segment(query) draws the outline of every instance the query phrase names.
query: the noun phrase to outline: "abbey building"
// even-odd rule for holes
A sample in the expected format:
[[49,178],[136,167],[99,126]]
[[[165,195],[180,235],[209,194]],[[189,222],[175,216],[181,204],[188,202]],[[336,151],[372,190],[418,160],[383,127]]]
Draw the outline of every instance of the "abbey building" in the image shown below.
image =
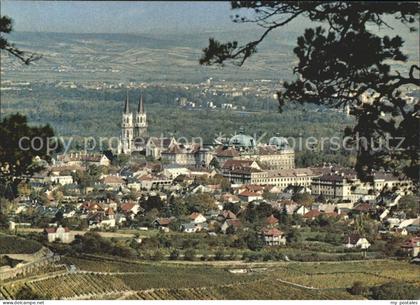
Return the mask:
[[136,139],[147,136],[147,129],[148,125],[147,120],[147,115],[144,109],[143,95],[140,96],[137,109],[135,113],[130,112],[129,101],[128,94],[124,104],[124,109],[122,115],[121,133],[118,151],[119,154],[131,154],[135,149],[136,143]]

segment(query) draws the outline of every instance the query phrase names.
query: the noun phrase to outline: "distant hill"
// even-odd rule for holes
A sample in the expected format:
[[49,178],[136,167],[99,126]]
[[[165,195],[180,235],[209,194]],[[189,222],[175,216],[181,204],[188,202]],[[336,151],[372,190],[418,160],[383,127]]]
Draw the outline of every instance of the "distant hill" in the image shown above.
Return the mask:
[[130,79],[137,81],[184,81],[188,82],[204,80],[209,77],[230,80],[252,80],[256,78],[281,79],[290,77],[293,64],[296,60],[292,50],[297,34],[292,32],[277,33],[276,39],[267,40],[260,48],[260,54],[250,59],[243,68],[228,66],[224,68],[216,67],[204,67],[197,64],[203,48],[207,46],[209,37],[215,37],[223,41],[235,39],[242,43],[256,38],[258,33],[245,31],[237,33],[227,31],[225,32],[211,32],[188,34],[102,34],[46,33],[30,32],[18,32],[10,35],[10,40],[24,50],[34,51],[43,55],[42,59],[30,66],[25,66],[3,53],[2,58],[2,68],[5,73],[5,79],[54,81],[61,80],[74,80],[78,81],[89,80],[125,81]]
[[[199,66],[198,61],[202,54],[202,49],[208,45],[208,38],[213,37],[221,41],[237,40],[241,44],[257,39],[263,30],[243,24],[240,31],[233,31],[231,27],[223,27],[219,30],[201,32],[193,28],[188,32],[178,33],[159,30],[140,34],[97,34],[29,32],[15,32],[6,36],[20,48],[37,52],[43,55],[42,59],[33,65],[24,66],[6,53],[2,53],[2,79],[7,79],[27,81],[36,80],[49,81],[70,80],[81,81],[88,80],[125,82],[129,80],[138,81],[170,81],[193,82],[201,81],[210,77],[235,81],[242,80],[265,79],[282,80],[292,78],[292,69],[298,62],[293,50],[298,36],[303,34],[305,28],[319,26],[319,23],[309,23],[305,19],[271,33],[258,48],[258,54],[248,59],[244,67],[236,67],[228,64],[225,68]],[[409,33],[408,29],[390,17],[388,21],[395,29],[381,28],[381,35],[400,35],[405,42],[404,50],[410,56],[407,65],[394,67],[403,73],[409,65],[417,63],[419,59],[418,44],[418,34]],[[373,26],[371,30],[375,31],[379,29]]]

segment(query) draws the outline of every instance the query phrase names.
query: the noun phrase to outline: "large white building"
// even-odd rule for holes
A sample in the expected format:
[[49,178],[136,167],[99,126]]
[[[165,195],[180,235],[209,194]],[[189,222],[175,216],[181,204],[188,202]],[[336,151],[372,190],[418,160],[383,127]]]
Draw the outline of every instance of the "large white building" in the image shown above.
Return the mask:
[[223,145],[218,146],[215,150],[214,154],[221,164],[228,160],[234,159],[235,160],[251,160],[258,161],[262,168],[268,170],[290,169],[295,168],[295,154],[294,149],[290,148],[288,141],[282,137],[276,136],[269,139],[268,143],[264,144],[257,144],[256,140],[252,137],[241,132],[240,133],[232,137],[228,142]]
[[281,191],[285,189],[289,186],[301,186],[306,188],[310,188],[312,179],[318,175],[308,168],[293,168],[289,169],[267,170],[262,169],[258,161],[248,160],[227,160],[222,167],[222,175],[234,184],[244,184],[267,185],[272,185],[278,187]]
[[400,178],[387,173],[378,173],[373,176],[372,182],[363,182],[358,179],[355,171],[349,170],[334,170],[334,169],[317,176],[312,179],[311,188],[312,194],[316,196],[322,195],[326,200],[333,200],[333,199],[345,201],[355,202],[361,199],[374,199],[381,191],[386,190],[407,194],[411,193],[412,181]]

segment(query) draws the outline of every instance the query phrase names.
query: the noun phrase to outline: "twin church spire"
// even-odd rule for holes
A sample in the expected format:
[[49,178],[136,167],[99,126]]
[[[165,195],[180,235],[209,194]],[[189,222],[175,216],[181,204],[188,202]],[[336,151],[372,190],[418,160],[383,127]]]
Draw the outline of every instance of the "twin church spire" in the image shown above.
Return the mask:
[[144,103],[142,94],[139,99],[137,110],[134,114],[130,112],[128,92],[124,103],[124,107],[122,115],[121,134],[121,139],[120,144],[119,153],[130,154],[134,151],[135,147],[135,139],[141,137],[147,136],[147,129],[148,125],[146,112],[144,110]]
[[[144,114],[144,108],[143,95],[140,95],[138,106],[138,108],[137,113]],[[125,114],[129,114],[129,101],[128,92],[127,94],[124,105],[124,112]]]

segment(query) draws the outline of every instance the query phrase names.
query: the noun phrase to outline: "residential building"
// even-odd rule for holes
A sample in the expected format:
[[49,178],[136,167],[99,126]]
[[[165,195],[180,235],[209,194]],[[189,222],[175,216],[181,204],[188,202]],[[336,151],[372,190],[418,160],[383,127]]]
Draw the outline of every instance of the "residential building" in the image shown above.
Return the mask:
[[53,227],[45,228],[44,230],[44,234],[45,234],[48,241],[48,242],[52,242],[59,241],[63,243],[71,243],[74,239],[74,237],[70,232],[69,228],[60,226],[58,227]]
[[204,216],[200,213],[195,212],[193,213],[189,216],[189,217],[193,223],[199,224],[197,223],[203,223],[207,221],[205,220],[207,220],[205,216]]
[[417,257],[420,253],[420,237],[419,236],[411,238],[404,243],[401,247],[407,254],[409,256],[413,257]]
[[271,246],[285,245],[286,243],[286,237],[284,233],[278,229],[276,228],[265,228],[261,230],[260,235],[266,245]]
[[108,167],[111,163],[110,159],[104,154],[98,153],[76,152],[69,152],[71,153],[62,154],[57,156],[57,159],[54,165],[58,170],[61,167],[69,167],[88,166],[92,165],[99,166],[104,166]]
[[357,233],[352,233],[345,237],[344,242],[345,242],[344,245],[346,248],[353,248],[368,249],[370,246],[371,245],[367,239],[361,236]]

